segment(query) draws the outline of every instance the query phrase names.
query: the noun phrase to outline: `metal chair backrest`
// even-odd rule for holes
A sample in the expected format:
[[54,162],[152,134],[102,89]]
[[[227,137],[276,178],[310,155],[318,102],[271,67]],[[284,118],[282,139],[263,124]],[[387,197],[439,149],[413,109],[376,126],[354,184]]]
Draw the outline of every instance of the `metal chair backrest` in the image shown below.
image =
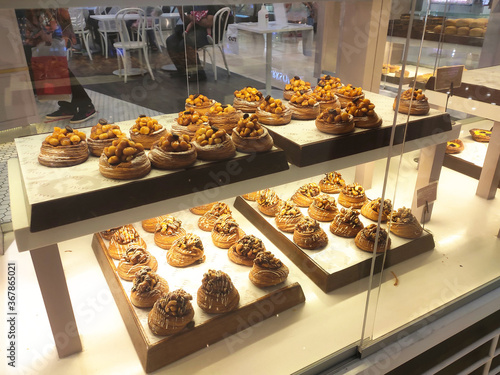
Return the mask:
[[69,16],[70,14],[72,26],[75,33],[80,33],[84,31],[86,27],[86,22],[84,14],[82,9],[76,8],[69,8],[68,10]]
[[146,25],[147,21],[144,10],[140,8],[124,8],[117,12],[115,16],[116,25],[122,42],[128,42],[132,41],[131,36],[127,27],[127,21],[134,21],[133,23],[137,32],[138,38],[137,40],[142,42],[146,41]]
[[229,7],[225,7],[216,12],[214,16],[212,31],[212,35],[215,45],[217,45],[224,41],[228,22],[230,14],[231,9]]

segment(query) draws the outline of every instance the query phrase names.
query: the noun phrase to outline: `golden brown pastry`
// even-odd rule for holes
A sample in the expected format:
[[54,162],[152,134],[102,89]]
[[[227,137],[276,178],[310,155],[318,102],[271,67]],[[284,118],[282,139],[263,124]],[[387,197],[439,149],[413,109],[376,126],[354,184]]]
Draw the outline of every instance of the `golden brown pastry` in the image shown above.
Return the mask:
[[117,268],[117,272],[120,278],[127,281],[132,281],[134,278],[136,273],[144,266],[150,267],[154,271],[156,272],[158,265],[156,258],[153,256],[142,247],[140,246],[133,245],[128,247],[126,251],[122,256],[118,264]]
[[[361,214],[365,217],[369,219],[374,221],[378,221],[381,204],[381,198],[377,198],[377,199],[365,202],[361,209]],[[381,222],[386,222],[389,218],[392,211],[392,204],[390,199],[385,199],[382,208]]]
[[462,26],[457,28],[457,35],[462,36],[468,36],[471,28]]
[[334,234],[341,237],[350,238],[354,238],[360,230],[364,227],[363,223],[359,219],[359,211],[354,210],[350,209],[341,208],[341,209],[334,218],[330,226],[330,231]]
[[236,221],[229,215],[221,215],[217,220],[211,233],[211,237],[213,242],[215,246],[223,249],[227,249],[245,235],[245,234]]
[[446,26],[444,32],[445,35],[456,35],[457,33],[457,27],[455,26]]
[[150,329],[154,334],[162,336],[175,334],[181,331],[192,322],[194,315],[194,310],[190,301],[192,300],[192,296],[182,289],[178,289],[163,296],[157,300],[148,315],[148,325]]
[[293,233],[293,239],[294,243],[301,247],[305,249],[313,250],[322,248],[326,246],[328,242],[328,238],[326,234],[317,221],[309,217],[305,217],[299,221],[296,226]]
[[480,18],[476,19],[472,19],[469,26],[471,29],[478,28],[484,29],[487,27],[488,23],[488,19],[486,18]]
[[140,270],[135,273],[130,298],[132,304],[137,307],[144,308],[152,307],[156,301],[158,299],[163,295],[168,293],[169,289],[167,281],[158,275],[149,266],[143,266]]
[[259,239],[252,235],[245,235],[229,248],[228,253],[228,258],[234,263],[242,265],[251,267],[258,253],[266,250],[262,240]]
[[365,98],[366,99],[357,100],[352,102],[347,105],[346,110],[349,114],[353,115],[355,127],[362,128],[376,128],[382,126],[382,120],[377,114],[374,110],[375,106],[370,100]]
[[361,87],[353,87],[350,83],[346,86],[339,87],[336,93],[337,96],[340,102],[342,108],[345,108],[349,102],[351,102],[355,100],[363,99],[365,96]]
[[344,85],[342,83],[340,79],[341,78],[331,76],[331,75],[326,74],[328,75],[323,75],[319,80],[317,85],[315,89],[315,91],[320,87],[325,89],[326,90],[332,90],[335,92]]
[[301,186],[294,194],[291,199],[296,204],[300,207],[309,207],[312,202],[314,197],[320,194],[320,189],[317,183],[308,183]]
[[211,209],[216,203],[217,202],[213,202],[211,203],[199,206],[193,207],[189,209],[191,213],[198,215],[203,215]]
[[144,220],[141,223],[142,227],[146,232],[150,233],[154,233],[157,229],[158,224],[160,223],[170,215],[163,215],[161,216],[160,216]]
[[332,172],[326,173],[324,178],[320,180],[319,185],[321,192],[325,193],[332,194],[340,193],[341,189],[346,186],[345,180],[341,177],[343,176],[338,172],[334,171]]
[[433,32],[436,33],[440,34],[442,32],[443,28],[443,26],[442,25],[438,25],[434,27]]
[[[430,108],[427,98],[420,88],[417,90],[409,89],[402,93],[398,111],[400,113],[414,115],[424,115],[428,113]],[[395,111],[398,98],[396,97],[393,104],[393,108]]]
[[99,171],[104,177],[121,180],[141,178],[147,175],[151,169],[151,164],[144,151],[144,147],[140,144],[123,137],[113,141],[111,146],[105,148],[99,160]]
[[329,196],[325,194],[320,194],[313,198],[313,202],[308,209],[308,213],[310,217],[318,221],[325,222],[332,221],[335,216],[338,213],[338,209],[334,198]]
[[199,228],[205,231],[209,231],[211,232],[214,226],[217,219],[221,216],[226,214],[231,215],[231,211],[229,207],[226,203],[222,202],[217,202],[213,204],[211,209],[204,214],[199,218],[198,223]]
[[94,125],[91,129],[90,135],[87,140],[89,150],[92,155],[100,157],[105,147],[110,146],[115,138],[126,137],[126,136],[121,130],[119,126],[114,124],[110,124],[104,119],[100,119],[97,125]]
[[474,37],[484,37],[485,35],[486,29],[482,28],[471,28],[469,32],[469,36]]
[[168,215],[158,224],[156,230],[154,234],[154,241],[156,245],[163,249],[168,250],[177,239],[185,235],[186,233],[185,229],[181,227],[182,222],[178,219],[172,216]]
[[469,132],[471,135],[474,141],[481,142],[489,142],[490,140],[491,134],[492,132],[488,130],[473,128],[475,129],[470,129]]
[[[375,247],[375,241],[376,237],[377,225],[375,224],[371,224],[364,228],[356,235],[355,239],[355,243],[358,248],[364,251],[373,252]],[[390,249],[391,241],[386,230],[384,228],[380,228],[376,250],[377,253],[382,253]]]
[[201,239],[195,234],[189,233],[182,237],[181,237],[175,241],[167,252],[166,257],[168,264],[175,267],[185,267],[204,262],[206,258],[204,254],[204,248]]
[[49,167],[66,167],[80,164],[87,160],[89,156],[88,146],[85,133],[78,130],[73,130],[69,125],[65,128],[55,127],[53,133],[45,138],[45,139],[42,143],[38,157],[38,162],[42,165]]
[[139,234],[136,230],[132,225],[127,225],[122,227],[115,232],[111,238],[110,243],[108,248],[108,252],[111,258],[118,260],[120,260],[123,254],[125,253],[129,246],[139,246],[146,249],[146,242],[141,238]]
[[210,99],[204,95],[200,94],[191,94],[185,101],[185,109],[187,110],[194,109],[203,115],[207,115],[211,107],[215,104],[215,100]]
[[200,127],[204,126],[208,126],[208,116],[204,115],[200,112],[193,108],[183,111],[179,112],[178,117],[175,122],[171,127],[173,133],[181,135],[187,135],[191,138],[194,137],[195,133]]
[[340,102],[335,94],[335,92],[330,85],[323,86],[325,87],[320,86],[316,86],[316,87],[313,93],[320,106],[320,112],[321,112],[327,109],[332,109],[341,108]]
[[196,150],[190,142],[190,138],[187,134],[179,135],[167,132],[159,140],[152,145],[148,157],[152,165],[157,168],[168,170],[184,168],[195,163],[197,156]]
[[279,99],[275,99],[269,95],[267,95],[264,100],[259,106],[256,110],[256,114],[260,123],[267,125],[283,125],[288,124],[291,120],[292,112],[288,106]]
[[257,198],[257,202],[259,211],[268,216],[275,216],[279,209],[280,198],[279,197],[274,190],[270,189],[265,189],[260,191],[259,190],[259,194]]
[[245,194],[242,195],[242,196],[245,200],[252,201],[256,201],[259,193],[259,191],[254,191],[256,192],[252,192]]
[[400,237],[411,239],[420,237],[423,233],[423,229],[415,216],[412,214],[411,209],[403,207],[392,213],[391,220],[388,226],[390,231],[394,234]]
[[249,86],[239,90],[234,91],[233,107],[237,109],[247,113],[254,113],[259,106],[264,100],[263,94],[255,88]]
[[231,105],[223,105],[217,102],[210,108],[207,114],[209,120],[209,124],[219,129],[224,129],[227,134],[231,135],[234,127],[236,126],[243,115],[242,111],[236,109]]
[[264,152],[270,150],[273,146],[273,140],[266,129],[259,124],[257,116],[254,114],[250,115],[245,113],[242,118],[238,122],[232,133],[232,140],[238,151],[247,153],[256,152]]
[[229,276],[222,271],[216,271],[211,269],[203,275],[202,284],[198,290],[197,295],[197,304],[205,313],[216,314],[225,313],[233,310],[237,308],[239,303],[240,297]]
[[312,92],[300,91],[296,91],[290,99],[289,105],[292,112],[292,118],[299,120],[313,120],[319,115],[320,111],[320,106],[317,100],[315,95],[312,94]]
[[455,19],[449,19],[449,18],[445,20],[445,26],[456,26],[456,24],[457,20]]
[[107,240],[110,240],[115,232],[121,228],[121,226],[117,227],[116,227],[105,230],[100,232],[101,237]]
[[366,197],[365,192],[362,186],[356,183],[354,183],[346,186],[342,189],[338,198],[338,203],[347,208],[361,208],[366,201]]
[[464,150],[464,146],[463,142],[459,139],[455,139],[451,141],[449,141],[447,142],[446,151],[447,154],[457,154],[463,151]]
[[[400,78],[402,73],[402,69],[398,69],[400,70],[396,71],[395,76],[396,77]],[[404,77],[408,77],[410,73],[408,72],[410,71],[405,70],[403,76]]]
[[131,127],[129,131],[131,140],[137,143],[141,143],[145,149],[150,149],[153,144],[166,134],[166,128],[157,122],[159,121],[143,115],[141,115],[135,120],[135,124]]
[[319,131],[330,134],[343,134],[351,132],[354,130],[355,125],[353,116],[349,114],[343,109],[335,108],[337,109],[327,109],[321,112],[315,121],[315,125]]
[[214,127],[204,126],[197,130],[193,138],[193,144],[197,152],[198,159],[210,161],[225,160],[234,157],[236,154],[236,148],[231,138],[224,129],[218,129]]
[[249,274],[249,278],[252,283],[258,287],[261,288],[267,287],[279,284],[283,282],[287,279],[289,272],[289,268],[285,265],[269,251],[263,251],[258,253],[255,259],[251,270]]
[[285,201],[281,201],[278,211],[275,217],[275,221],[278,228],[284,232],[293,233],[296,225],[304,216],[300,210],[292,200]]
[[285,85],[284,91],[283,94],[283,98],[286,100],[291,100],[292,96],[296,93],[302,91],[305,93],[311,93],[311,83],[303,80],[298,76],[294,76],[290,81],[289,83]]

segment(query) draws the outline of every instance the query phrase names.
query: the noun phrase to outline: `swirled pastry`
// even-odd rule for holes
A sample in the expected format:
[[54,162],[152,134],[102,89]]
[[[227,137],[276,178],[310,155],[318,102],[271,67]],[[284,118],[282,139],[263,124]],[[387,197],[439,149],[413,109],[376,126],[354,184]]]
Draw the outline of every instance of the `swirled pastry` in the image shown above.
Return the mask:
[[215,314],[228,312],[237,308],[239,303],[240,297],[238,291],[234,286],[229,275],[221,271],[216,271],[211,269],[203,275],[202,284],[198,290],[197,295],[197,303],[200,308],[207,313]]
[[342,189],[339,195],[338,199],[338,203],[347,208],[361,208],[366,201],[366,197],[365,192],[362,186],[356,183],[354,183],[346,186]]
[[220,216],[225,215],[232,215],[231,211],[229,207],[226,203],[222,202],[216,202],[209,211],[206,212],[203,216],[199,218],[198,223],[199,228],[205,231],[212,231],[216,221]]
[[89,152],[88,145],[86,141],[86,134],[78,130],[73,130],[69,125],[65,128],[55,127],[53,133],[45,138],[41,146],[38,158],[38,162],[42,165],[49,167],[66,167],[80,164],[87,160],[89,156]]
[[191,213],[195,214],[196,215],[203,215],[211,209],[216,203],[217,202],[214,202],[204,205],[193,207],[189,209]]
[[200,127],[204,126],[208,126],[208,116],[204,115],[200,112],[194,109],[195,108],[191,108],[184,111],[179,112],[178,117],[175,122],[171,127],[173,133],[181,135],[187,135],[191,138],[194,137],[195,133]]
[[[412,89],[408,89],[401,94],[401,99],[399,105],[398,112],[400,113],[414,115],[424,115],[428,113],[430,109],[429,103],[427,98],[421,89],[414,90]],[[396,110],[396,105],[399,97],[396,97],[393,104],[393,109]]]
[[234,91],[233,107],[237,109],[247,113],[254,113],[259,106],[264,100],[263,94],[255,88],[249,86],[239,90]]
[[309,206],[308,211],[309,216],[314,219],[323,222],[332,221],[335,216],[338,212],[338,209],[334,198],[329,196],[325,194],[320,194],[313,198],[312,204]]
[[328,238],[326,234],[323,230],[319,225],[317,221],[309,217],[305,217],[299,221],[294,230],[293,238],[294,243],[301,247],[306,249],[313,250],[325,247],[328,242]]
[[312,202],[314,197],[320,194],[320,189],[317,183],[308,183],[301,186],[294,194],[291,199],[296,204],[300,207],[309,207]]
[[446,150],[446,154],[457,154],[463,151],[464,149],[464,143],[459,139],[455,139],[451,141],[448,141],[447,143]]
[[400,237],[407,238],[411,239],[420,237],[423,233],[423,229],[418,221],[409,208],[403,207],[392,213],[391,220],[388,226],[389,226],[389,231]]
[[[376,224],[371,224],[359,231],[355,238],[355,243],[358,248],[364,251],[373,252],[375,245],[377,226]],[[378,253],[386,252],[384,251],[390,249],[391,241],[386,230],[380,227],[376,251]]]
[[335,108],[337,109],[327,109],[321,112],[315,121],[315,125],[319,131],[330,134],[343,134],[351,132],[354,130],[354,123],[353,116],[349,114],[343,109]]
[[266,129],[259,124],[256,114],[244,114],[242,118],[238,122],[232,133],[232,140],[235,145],[237,150],[241,152],[251,153],[252,152],[264,152],[270,150],[273,146],[273,140]]
[[340,193],[341,189],[346,186],[345,180],[341,177],[343,176],[338,172],[334,171],[332,172],[326,173],[324,178],[320,180],[319,185],[321,192],[325,193],[332,194]]
[[137,307],[144,308],[152,307],[156,301],[158,299],[163,295],[168,293],[169,289],[167,281],[158,275],[149,266],[143,266],[140,270],[135,273],[130,298],[132,304]]
[[227,134],[231,135],[233,129],[237,124],[243,115],[242,111],[236,109],[231,105],[223,105],[217,102],[210,108],[207,114],[209,120],[209,124],[219,129],[224,129]]
[[361,87],[353,87],[352,84],[348,84],[337,89],[336,94],[339,99],[342,108],[345,108],[348,104],[348,103],[356,100],[363,99],[365,96]]
[[376,128],[382,126],[382,120],[377,114],[374,110],[375,106],[370,100],[365,98],[366,99],[359,99],[351,102],[346,105],[346,110],[349,114],[353,116],[355,127],[362,128]]
[[354,238],[360,230],[364,228],[363,224],[359,218],[359,212],[350,208],[349,209],[341,208],[341,209],[334,218],[330,226],[330,231],[334,234],[341,237],[350,238]]
[[289,83],[285,85],[284,91],[283,94],[283,98],[286,100],[290,100],[295,93],[302,91],[305,93],[311,93],[311,83],[303,80],[298,76],[293,76],[295,77],[291,78]]
[[159,140],[152,145],[148,157],[155,168],[168,170],[184,168],[195,163],[197,157],[197,153],[190,141],[190,137],[187,134],[179,135],[167,132]]
[[170,215],[163,215],[161,216],[160,216],[144,220],[141,223],[142,227],[146,232],[150,233],[154,233],[157,229],[158,224],[160,223]]
[[211,161],[224,160],[234,157],[236,153],[236,148],[231,138],[224,129],[218,129],[214,127],[204,126],[197,130],[193,138],[193,144],[196,149],[198,159]]
[[119,126],[114,124],[110,124],[104,119],[100,119],[97,124],[92,127],[90,135],[87,140],[89,150],[92,155],[100,157],[105,147],[110,146],[115,139],[126,136],[121,130]]
[[343,85],[340,79],[341,78],[331,76],[331,75],[326,74],[321,77],[320,78],[317,85],[315,89],[315,92],[318,88],[322,88],[326,90],[332,90],[336,93],[339,88],[343,87]]
[[290,99],[289,105],[292,112],[292,118],[299,120],[313,120],[319,115],[320,111],[320,106],[318,102],[312,92],[298,91],[293,95]]
[[125,253],[123,254],[117,267],[117,272],[120,277],[124,280],[128,281],[132,281],[135,277],[135,273],[139,271],[143,266],[149,266],[153,271],[157,271],[158,265],[156,258],[153,256],[142,247],[140,246],[133,245],[128,247]]
[[194,314],[194,310],[190,301],[192,300],[192,296],[183,290],[182,289],[178,289],[163,296],[157,300],[148,315],[148,326],[154,334],[162,336],[175,334],[182,330],[193,320]]
[[145,149],[150,149],[153,144],[166,134],[166,129],[162,125],[158,123],[158,120],[148,117],[144,115],[140,115],[136,120],[134,125],[130,129],[130,139],[137,143],[141,143]]
[[201,94],[191,94],[185,101],[185,109],[188,110],[194,109],[203,115],[207,114],[212,106],[216,103],[215,100],[210,99],[206,96]]
[[154,241],[156,245],[163,249],[168,250],[177,239],[185,235],[186,233],[185,229],[181,227],[182,222],[178,219],[172,216],[168,215],[157,225],[156,230],[154,234]]
[[275,99],[269,95],[268,95],[256,110],[256,114],[260,123],[268,125],[283,125],[288,124],[291,120],[292,112],[288,106],[279,99]]
[[143,145],[123,137],[113,141],[111,146],[105,148],[99,160],[99,171],[104,177],[121,180],[141,178],[148,174],[151,169],[151,164],[144,151]]
[[229,215],[221,215],[216,221],[212,230],[211,235],[212,240],[215,246],[223,249],[227,249],[245,235],[245,234],[236,221]]
[[228,258],[234,263],[242,265],[251,267],[258,253],[266,250],[263,241],[252,235],[245,235],[229,248],[228,253]]
[[201,239],[195,234],[189,233],[182,237],[181,237],[175,241],[167,252],[166,257],[168,264],[175,267],[186,267],[195,264],[204,262],[206,258],[204,254],[204,248]]
[[285,265],[269,251],[263,251],[258,253],[255,259],[251,270],[249,274],[249,278],[252,283],[258,287],[263,288],[279,284],[283,282],[287,279],[289,272],[289,268]]
[[[361,208],[361,214],[365,217],[374,221],[378,221],[379,214],[381,205],[381,197],[371,201],[367,201]],[[392,211],[392,204],[389,199],[385,199],[383,204],[381,220],[383,222],[387,221]]]
[[107,240],[110,240],[115,232],[121,228],[121,226],[117,227],[116,227],[105,230],[106,231],[101,231],[100,234],[102,237],[103,238]]
[[325,87],[317,86],[314,91],[313,94],[320,106],[320,112],[321,112],[327,109],[332,109],[341,108],[340,102],[335,94],[335,92],[329,84]]
[[245,200],[252,201],[256,201],[258,197],[259,191],[254,191],[256,192],[252,192],[245,194],[242,195],[242,196]]
[[142,247],[146,250],[146,242],[141,238],[139,234],[136,230],[132,225],[127,225],[122,227],[115,232],[111,238],[108,250],[110,257],[117,260],[120,260],[122,256],[126,251],[128,247],[133,245]]
[[278,228],[284,232],[293,233],[296,225],[304,216],[300,210],[295,203],[291,199],[286,201],[281,201],[278,211],[275,217],[275,221]]
[[259,211],[268,216],[275,216],[278,211],[279,207],[280,199],[274,190],[270,189],[265,189],[258,192],[257,203]]

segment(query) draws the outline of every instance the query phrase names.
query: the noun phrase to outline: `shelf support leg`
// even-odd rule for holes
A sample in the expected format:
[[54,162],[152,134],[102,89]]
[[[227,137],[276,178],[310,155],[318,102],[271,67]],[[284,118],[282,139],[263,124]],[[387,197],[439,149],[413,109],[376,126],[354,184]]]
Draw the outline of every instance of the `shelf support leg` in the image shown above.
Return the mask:
[[475,194],[486,199],[494,199],[500,180],[500,122],[495,121],[493,127],[482,170],[480,176],[478,186]]
[[272,83],[272,77],[271,73],[272,67],[272,33],[267,33],[265,34],[266,40],[266,95],[271,95]]
[[72,354],[83,351],[72,307],[62,264],[57,244],[53,244],[30,252],[35,271],[41,291],[59,357],[60,358],[66,357]]
[[374,167],[375,163],[373,162],[369,162],[357,166],[355,172],[355,177],[354,181],[361,185],[366,190],[370,189],[372,186],[373,181]]

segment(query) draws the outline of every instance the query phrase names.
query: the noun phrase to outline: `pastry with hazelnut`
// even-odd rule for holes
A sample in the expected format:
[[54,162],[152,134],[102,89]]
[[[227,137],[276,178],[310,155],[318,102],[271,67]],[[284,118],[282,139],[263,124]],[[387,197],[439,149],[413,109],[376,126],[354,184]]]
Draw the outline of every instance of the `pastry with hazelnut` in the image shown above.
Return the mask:
[[214,227],[216,220],[223,215],[231,215],[231,210],[227,204],[223,202],[216,202],[211,208],[211,209],[201,216],[198,221],[198,225],[201,230],[211,232]]
[[317,221],[309,217],[303,217],[297,224],[294,230],[293,235],[293,239],[294,243],[301,247],[305,249],[312,250],[320,249],[326,246],[328,242],[328,238],[326,234]]
[[296,91],[290,99],[289,104],[290,108],[292,112],[292,118],[299,120],[313,120],[319,115],[320,111],[320,106],[315,96],[310,92],[300,91]]
[[238,292],[232,282],[230,277],[224,272],[210,269],[204,274],[201,285],[197,292],[197,304],[205,313],[215,314],[226,313],[237,308],[239,303],[240,297]]
[[105,230],[100,232],[101,237],[107,240],[111,240],[112,237],[115,232],[121,228],[121,226],[117,227],[116,227]]
[[291,100],[292,96],[298,92],[311,93],[311,83],[303,80],[298,76],[294,76],[290,81],[289,83],[285,85],[284,91],[283,94],[283,98],[286,100]]
[[359,218],[359,211],[353,210],[350,207],[349,209],[341,208],[341,209],[334,218],[330,226],[330,231],[334,234],[341,237],[348,238],[354,238],[360,230],[364,228],[363,224]]
[[120,260],[122,256],[130,246],[139,246],[146,249],[146,243],[136,230],[132,225],[127,225],[122,227],[115,232],[111,238],[110,243],[108,248],[108,252],[111,258],[118,260]]
[[167,133],[152,145],[148,157],[153,166],[160,169],[170,170],[184,168],[189,166],[195,163],[197,156],[196,150],[190,142],[190,138],[187,134],[179,135],[174,133],[166,132]]
[[197,158],[201,160],[213,161],[230,159],[236,155],[236,148],[231,138],[224,129],[218,129],[214,127],[204,126],[197,130],[193,139],[193,144],[197,152]]
[[[414,90],[412,89],[408,89],[401,94],[401,100],[399,101],[399,105],[398,112],[400,113],[414,115],[425,115],[429,112],[430,108],[427,98],[421,89]],[[396,110],[396,106],[398,101],[399,96],[395,98],[393,105],[393,109]]]
[[126,251],[122,256],[118,264],[117,268],[117,272],[120,278],[127,281],[131,281],[134,279],[135,275],[143,266],[147,266],[156,272],[158,265],[156,258],[149,253],[142,246],[133,245],[128,247]]
[[338,203],[347,208],[357,208],[357,209],[361,208],[367,199],[365,193],[364,189],[360,184],[354,183],[346,186],[342,189],[339,195],[338,199]]
[[276,285],[282,283],[287,279],[289,272],[289,268],[285,265],[269,251],[263,251],[258,253],[255,259],[251,270],[249,276],[250,281],[259,288],[263,288]]
[[178,113],[178,117],[171,127],[173,133],[180,135],[186,135],[193,139],[196,132],[200,127],[209,125],[208,115],[203,115],[195,109],[191,108],[189,109]]
[[464,143],[459,139],[455,139],[451,141],[448,141],[447,143],[446,150],[446,154],[457,154],[463,151],[464,149]]
[[217,102],[210,108],[207,114],[208,119],[210,125],[215,127],[219,129],[224,129],[227,134],[232,134],[233,129],[237,124],[243,115],[242,111],[235,109],[231,104],[223,105]]
[[378,221],[380,209],[382,207],[381,222],[386,222],[389,218],[392,211],[392,204],[389,199],[385,199],[382,205],[381,198],[377,198],[377,199],[365,202],[361,209],[361,214],[365,217],[369,219],[374,221]]
[[375,106],[368,98],[356,100],[351,102],[347,104],[346,110],[349,114],[353,116],[355,127],[362,128],[376,128],[382,126],[382,120],[377,114],[374,110]]
[[113,141],[111,146],[105,148],[99,160],[99,171],[104,177],[121,180],[141,178],[147,175],[151,169],[151,164],[146,154],[145,154],[143,145],[123,137]]
[[157,229],[158,224],[160,223],[170,215],[161,215],[163,216],[153,217],[155,218],[146,219],[141,222],[142,227],[146,232],[151,233],[155,233]]
[[[377,224],[371,224],[359,231],[355,238],[355,243],[358,248],[364,251],[373,252],[375,248],[375,244],[377,228]],[[390,249],[391,241],[386,230],[384,228],[380,228],[376,248],[376,253],[382,253]]]
[[242,265],[251,267],[258,253],[266,250],[262,240],[259,239],[252,235],[246,235],[241,238],[229,248],[228,253],[228,258],[234,263]]
[[279,99],[275,99],[269,95],[267,95],[264,100],[259,106],[256,111],[256,114],[260,123],[267,125],[283,125],[288,124],[291,120],[292,112],[288,106]]
[[293,233],[296,225],[304,216],[300,210],[295,203],[291,199],[286,201],[281,201],[278,211],[275,217],[276,226],[281,230],[288,233]]
[[156,245],[163,249],[168,250],[177,239],[185,235],[186,233],[185,229],[181,227],[182,222],[178,219],[172,216],[168,215],[157,225],[156,230],[154,234],[154,241]]
[[309,207],[312,202],[314,197],[320,194],[320,189],[317,183],[308,183],[301,186],[294,194],[291,199],[296,204],[300,207]]
[[339,88],[343,87],[343,85],[340,79],[341,78],[335,77],[327,74],[320,77],[320,78],[316,87],[315,88],[315,92],[318,87],[323,88],[326,90],[333,90],[335,94]]
[[390,231],[394,234],[400,237],[411,239],[417,238],[421,236],[423,232],[423,229],[416,217],[412,214],[411,209],[403,207],[392,213],[391,219],[388,226]]
[[153,271],[151,267],[143,266],[140,270],[135,273],[130,298],[132,304],[137,307],[142,308],[148,308],[153,306],[156,301],[163,295],[168,293],[169,289],[168,282]]
[[315,125],[319,131],[330,134],[335,134],[335,135],[348,133],[353,131],[355,126],[353,116],[348,113],[342,109],[337,108],[335,109],[327,109],[321,112],[315,121]]
[[203,115],[207,115],[211,107],[216,103],[215,100],[210,99],[204,95],[200,94],[191,94],[185,101],[185,109],[188,110],[194,109]]
[[247,153],[258,152],[264,152],[270,150],[273,146],[273,140],[266,128],[262,127],[258,120],[257,116],[254,114],[244,114],[242,118],[238,122],[232,133],[232,140],[238,151]]
[[201,239],[196,234],[188,233],[175,241],[167,252],[166,259],[168,264],[174,267],[188,267],[188,266],[204,262],[206,258],[204,254],[204,248]]
[[203,215],[209,211],[216,203],[217,202],[214,202],[207,204],[193,207],[189,208],[190,212],[196,215]]
[[270,189],[265,189],[260,191],[259,190],[259,194],[257,198],[257,203],[259,211],[268,216],[275,216],[279,209],[280,198],[279,197],[274,190]]
[[135,124],[133,124],[129,131],[131,140],[137,143],[141,143],[145,149],[150,149],[153,144],[166,134],[166,128],[157,122],[159,121],[143,115],[141,115],[135,120]]
[[254,113],[259,106],[264,100],[263,94],[255,88],[249,86],[239,90],[234,91],[233,107],[237,109],[247,113]]
[[313,198],[312,204],[308,207],[308,213],[310,217],[318,221],[325,222],[332,221],[335,216],[338,212],[338,209],[334,198],[329,196],[326,194],[320,194]]
[[90,153],[95,156],[101,156],[104,148],[110,146],[115,139],[126,136],[121,130],[119,126],[114,124],[110,124],[104,119],[100,119],[97,125],[94,125],[91,129],[90,135],[87,140],[88,145]]
[[332,172],[326,173],[324,178],[320,180],[319,185],[321,192],[325,193],[332,194],[340,193],[341,189],[346,186],[345,180],[341,177],[343,176],[338,172],[334,171]]
[[258,197],[259,191],[253,191],[255,192],[246,193],[248,194],[243,194],[242,196],[245,200],[252,201],[256,201]]
[[172,335],[181,331],[191,323],[194,317],[194,310],[190,301],[192,300],[192,296],[182,289],[178,289],[159,298],[155,303],[148,315],[148,326],[153,333],[160,336]]
[[331,88],[332,87],[328,85],[323,87],[317,85],[313,93],[316,99],[320,106],[320,112],[321,112],[327,109],[332,109],[341,108],[340,102],[335,94],[335,91]]
[[87,160],[89,156],[89,151],[86,139],[86,134],[78,130],[74,129],[67,125],[65,128],[55,127],[53,133],[45,138],[45,139],[42,143],[38,157],[38,162],[42,165],[49,167],[66,167],[80,164]]
[[346,86],[341,87],[337,90],[336,94],[340,102],[342,108],[346,107],[348,103],[356,100],[363,99],[365,96],[361,87],[353,87],[350,83]]
[[470,129],[469,132],[475,142],[484,142],[486,143],[490,141],[491,135],[492,134],[491,130],[482,129],[474,128],[475,129]]
[[230,248],[230,247],[245,235],[244,231],[240,228],[237,222],[229,215],[221,215],[216,221],[212,230],[211,235],[212,241],[215,246],[219,248],[226,249]]

